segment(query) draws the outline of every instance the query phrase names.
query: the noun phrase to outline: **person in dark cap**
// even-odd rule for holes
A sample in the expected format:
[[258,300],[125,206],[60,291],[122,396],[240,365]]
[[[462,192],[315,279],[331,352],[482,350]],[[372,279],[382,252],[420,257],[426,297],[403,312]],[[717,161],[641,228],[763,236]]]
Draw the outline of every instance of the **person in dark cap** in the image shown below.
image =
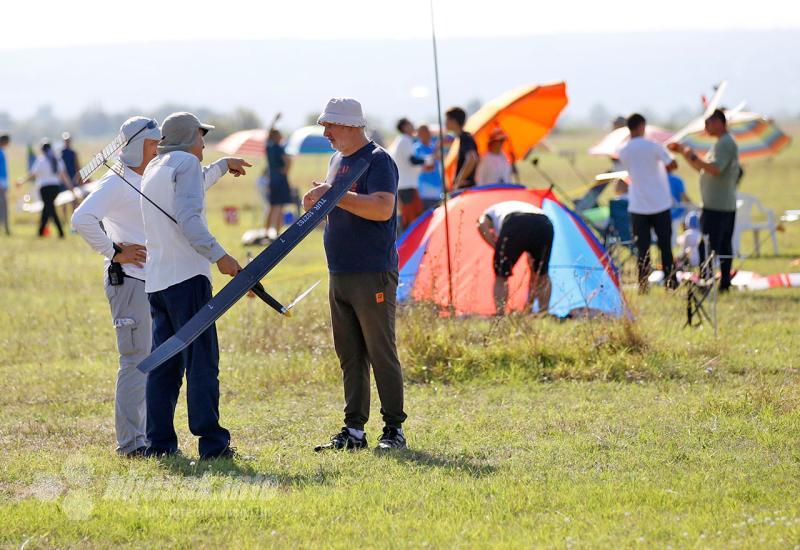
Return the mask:
[[[150,303],[154,349],[169,339],[212,298],[210,264],[215,263],[221,273],[234,277],[241,269],[239,263],[225,251],[209,231],[205,214],[205,191],[228,171],[236,176],[244,175],[249,163],[239,158],[223,158],[204,168],[200,164],[203,158],[204,136],[213,126],[201,123],[192,113],[179,112],[166,117],[161,129],[162,138],[158,147],[158,156],[147,165],[142,181],[142,191],[150,200],[141,200],[147,252],[145,289]],[[148,374],[146,393],[148,456],[160,456],[178,453],[178,442],[174,427],[174,413],[184,373],[187,380],[187,406],[190,432],[199,437],[200,459],[232,458],[236,455],[230,444],[230,433],[219,424],[219,390],[218,371],[219,353],[216,330],[213,325],[185,350]],[[165,210],[177,223],[168,217],[152,203]]]

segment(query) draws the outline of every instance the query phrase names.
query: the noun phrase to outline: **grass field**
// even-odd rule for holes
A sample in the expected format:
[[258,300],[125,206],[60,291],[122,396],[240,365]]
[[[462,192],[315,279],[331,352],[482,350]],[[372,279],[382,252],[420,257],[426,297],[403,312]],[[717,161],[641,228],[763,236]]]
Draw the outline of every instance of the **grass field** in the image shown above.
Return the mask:
[[[645,297],[627,293],[636,321],[560,321],[513,317],[497,320],[446,320],[421,307],[403,307],[398,322],[400,355],[406,372],[409,451],[388,456],[365,452],[318,456],[310,450],[341,426],[341,383],[331,341],[325,289],[317,289],[291,319],[283,319],[251,299],[236,305],[218,324],[221,347],[222,419],[246,460],[197,463],[196,443],[188,432],[183,402],[176,421],[184,458],[130,461],[115,456],[112,414],[116,360],[113,330],[102,286],[102,262],[78,237],[36,239],[32,216],[15,213],[12,238],[0,237],[0,414],[0,516],[0,544],[10,547],[203,546],[535,547],[648,546],[671,547],[798,547],[800,543],[800,290],[727,294],[719,302],[719,331],[683,328],[685,303],[658,290]],[[243,260],[239,237],[258,217],[252,176],[240,181],[226,176],[208,195],[211,228],[227,249]],[[794,145],[773,160],[749,164],[743,190],[755,193],[778,212],[800,208],[800,146]],[[275,295],[285,300],[326,273],[318,230],[264,281]],[[781,256],[748,259],[744,268],[765,274],[800,270],[790,262],[800,255],[800,224],[788,225],[779,238]],[[568,189],[580,184],[563,158],[545,153],[540,164]],[[324,159],[303,159],[293,173],[293,184],[303,188],[324,170]],[[593,136],[566,134],[552,139],[559,148],[585,151]],[[606,161],[578,155],[578,168],[588,175],[607,168]],[[223,225],[222,206],[244,206],[240,226]],[[381,428],[376,397],[368,430],[373,445]],[[10,150],[12,176],[22,175],[20,149]],[[696,175],[683,171],[691,197],[698,197]],[[528,165],[522,174],[530,186],[544,185]],[[216,289],[226,281],[215,273]]]

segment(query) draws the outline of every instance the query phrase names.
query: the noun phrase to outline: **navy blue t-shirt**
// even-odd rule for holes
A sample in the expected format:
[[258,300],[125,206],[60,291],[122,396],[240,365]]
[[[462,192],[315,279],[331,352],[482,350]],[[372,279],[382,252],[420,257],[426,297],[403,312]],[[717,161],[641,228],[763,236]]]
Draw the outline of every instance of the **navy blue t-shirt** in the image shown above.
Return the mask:
[[270,178],[271,181],[282,181],[287,178],[282,171],[285,166],[284,158],[285,150],[283,146],[279,143],[268,141],[266,152]]
[[[396,246],[396,201],[395,209],[388,221],[372,221],[352,214],[341,208],[337,207],[329,214],[324,235],[324,244],[330,273],[375,272],[397,271],[398,267],[398,256]],[[349,190],[359,194],[371,194],[377,192],[387,192],[397,196],[398,174],[397,166],[388,153],[374,142],[370,142],[352,155],[345,157],[336,152],[331,159],[331,166],[352,164],[360,158],[369,161],[369,167],[363,176]]]
[[66,172],[70,179],[74,179],[78,171],[77,160],[77,155],[74,150],[66,148],[62,150],[61,155],[62,160],[65,166]]

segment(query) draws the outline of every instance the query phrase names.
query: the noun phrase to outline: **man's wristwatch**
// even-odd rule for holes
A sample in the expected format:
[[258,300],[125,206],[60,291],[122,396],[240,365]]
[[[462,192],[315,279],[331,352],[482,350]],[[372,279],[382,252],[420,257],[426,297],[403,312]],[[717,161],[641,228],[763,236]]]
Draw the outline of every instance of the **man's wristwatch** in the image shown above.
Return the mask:
[[115,256],[123,251],[121,247],[115,243],[112,242],[112,245],[115,253],[114,254],[111,260],[113,263]]

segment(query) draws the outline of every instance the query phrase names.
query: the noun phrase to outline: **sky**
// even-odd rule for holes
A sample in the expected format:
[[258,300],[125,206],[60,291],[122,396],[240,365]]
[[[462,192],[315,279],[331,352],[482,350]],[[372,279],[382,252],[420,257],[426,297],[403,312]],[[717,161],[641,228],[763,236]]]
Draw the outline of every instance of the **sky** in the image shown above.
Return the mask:
[[[122,2],[110,0],[35,0],[4,2],[0,50],[117,43],[203,40],[261,40],[279,38],[323,39],[424,38],[430,35],[429,0],[279,0],[224,0],[190,0]],[[671,0],[660,4],[649,0],[434,0],[437,35],[443,38],[509,36],[568,33],[629,32],[668,30],[800,29],[800,4],[793,0]]]
[[[9,0],[3,3],[0,37],[0,79],[3,83],[0,112],[19,122],[48,106],[62,119],[98,108],[115,113],[149,113],[165,104],[227,112],[239,107],[252,108],[265,122],[281,110],[286,127],[297,127],[335,94],[360,98],[370,119],[387,128],[400,116],[432,121],[436,114],[435,80],[430,50],[430,0],[283,0],[279,1],[203,0],[120,1],[116,0]],[[561,122],[584,121],[601,104],[610,115],[639,110],[661,117],[697,110],[701,96],[722,79],[730,80],[727,102],[747,101],[748,108],[776,117],[800,115],[796,91],[800,86],[800,4],[792,0],[671,0],[660,4],[650,0],[434,0],[443,106],[480,104],[516,86],[566,80],[570,101]]]

